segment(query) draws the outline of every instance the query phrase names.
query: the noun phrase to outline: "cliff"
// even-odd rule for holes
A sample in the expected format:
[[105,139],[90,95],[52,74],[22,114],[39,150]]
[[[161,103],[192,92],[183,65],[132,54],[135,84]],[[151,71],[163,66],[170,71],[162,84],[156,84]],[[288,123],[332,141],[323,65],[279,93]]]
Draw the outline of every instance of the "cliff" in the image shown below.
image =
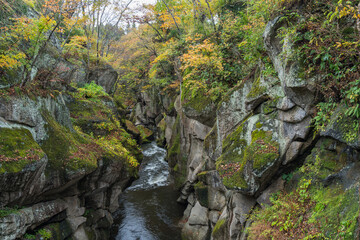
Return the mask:
[[275,74],[264,74],[264,65],[260,63],[251,77],[239,83],[220,99],[200,92],[191,95],[187,86],[182,85],[180,94],[173,92],[161,92],[151,89],[142,94],[142,100],[136,107],[135,120],[140,123],[156,125],[168,149],[168,162],[175,180],[181,191],[179,202],[188,205],[183,215],[184,223],[182,233],[184,239],[266,239],[277,236],[281,239],[290,239],[294,237],[314,237],[354,239],[358,236],[359,187],[359,174],[356,173],[359,166],[359,133],[352,130],[352,119],[345,117],[345,105],[339,106],[335,111],[325,130],[319,132],[314,131],[313,124],[317,110],[316,105],[320,100],[315,88],[315,78],[305,78],[298,61],[294,60],[292,42],[286,37],[279,39],[278,31],[285,26],[283,20],[279,16],[268,23],[263,34],[263,40]]

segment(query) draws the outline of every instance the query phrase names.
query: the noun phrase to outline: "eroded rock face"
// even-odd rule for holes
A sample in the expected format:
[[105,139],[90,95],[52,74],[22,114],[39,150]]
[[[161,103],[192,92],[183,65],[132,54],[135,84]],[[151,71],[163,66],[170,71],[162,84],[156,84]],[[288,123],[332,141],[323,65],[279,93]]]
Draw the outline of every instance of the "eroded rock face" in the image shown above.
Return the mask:
[[[21,238],[26,232],[40,226],[52,232],[54,238],[64,239],[69,238],[83,240],[92,235],[99,239],[107,239],[109,234],[108,230],[113,222],[111,213],[117,209],[119,196],[128,184],[131,177],[125,162],[120,155],[112,155],[112,159],[99,156],[93,159],[78,159],[70,161],[69,157],[73,148],[83,146],[76,139],[80,138],[73,129],[69,111],[65,103],[65,99],[61,95],[57,98],[40,98],[32,100],[25,96],[21,98],[12,97],[6,101],[0,100],[0,158],[0,207],[30,206],[19,210],[13,209],[14,213],[0,218],[0,239],[7,239]],[[114,111],[114,105],[111,101],[103,104],[109,112]],[[96,217],[96,221],[88,220],[92,217]]]
[[88,81],[89,83],[93,81],[98,85],[102,86],[107,93],[111,93],[113,90],[113,88],[118,76],[118,74],[112,67],[108,65],[101,68],[97,68],[89,72]]
[[34,228],[50,219],[52,217],[67,209],[67,205],[64,201],[60,200],[56,200],[33,205],[32,207],[22,209],[15,213],[9,215],[0,219],[0,238],[6,240],[10,240],[22,237],[25,233],[28,228]]
[[48,111],[55,119],[58,123],[69,129],[73,131],[73,127],[70,118],[70,114],[68,109],[65,104],[65,100],[60,94],[56,100],[49,97],[47,98],[40,98],[40,97],[35,100],[33,100],[28,97],[24,96],[21,98],[11,97],[6,100],[0,100],[0,127],[7,127],[5,128],[18,127],[16,128],[22,127],[28,129],[32,134],[34,138],[37,142],[42,142],[48,137],[46,127],[46,121],[42,115],[43,111]]
[[[283,180],[274,181],[280,172],[287,167],[295,163],[303,156],[316,140],[312,136],[311,122],[314,111],[315,96],[313,89],[313,79],[302,79],[299,74],[301,70],[298,63],[290,58],[292,51],[292,43],[287,39],[279,39],[277,35],[278,29],[287,25],[279,17],[268,23],[263,36],[266,49],[278,76],[264,76],[259,70],[247,81],[233,88],[217,105],[216,115],[206,115],[213,120],[201,118],[201,114],[209,110],[210,103],[205,101],[197,105],[186,100],[186,96],[179,97],[175,104],[179,120],[175,121],[171,139],[168,143],[170,147],[179,145],[174,164],[175,168],[186,165],[186,176],[183,180],[182,195],[180,201],[189,204],[184,217],[189,222],[184,226],[183,234],[191,239],[202,239],[203,235],[197,238],[193,234],[195,228],[200,231],[200,225],[194,225],[192,213],[195,207],[193,199],[194,195],[201,206],[208,208],[207,219],[209,225],[212,239],[246,239],[245,227],[251,224],[248,216],[256,204],[270,204],[269,197],[272,193],[282,189],[284,185]],[[259,69],[263,68],[260,63]]]

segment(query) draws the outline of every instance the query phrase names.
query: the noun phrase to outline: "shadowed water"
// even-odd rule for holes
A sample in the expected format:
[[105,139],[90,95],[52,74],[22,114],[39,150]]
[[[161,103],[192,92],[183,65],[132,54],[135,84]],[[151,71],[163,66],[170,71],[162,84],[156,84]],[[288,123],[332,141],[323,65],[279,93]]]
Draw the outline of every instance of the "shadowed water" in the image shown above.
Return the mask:
[[120,209],[114,213],[114,226],[112,230],[112,235],[111,239],[122,240],[172,240],[181,239],[180,229],[177,226],[178,222],[182,216],[184,210],[183,206],[177,204],[176,200],[179,194],[170,183],[169,178],[169,172],[167,162],[165,162],[166,151],[157,146],[154,142],[143,146],[143,152],[144,158],[139,173],[139,179],[133,182],[133,183],[120,198]]

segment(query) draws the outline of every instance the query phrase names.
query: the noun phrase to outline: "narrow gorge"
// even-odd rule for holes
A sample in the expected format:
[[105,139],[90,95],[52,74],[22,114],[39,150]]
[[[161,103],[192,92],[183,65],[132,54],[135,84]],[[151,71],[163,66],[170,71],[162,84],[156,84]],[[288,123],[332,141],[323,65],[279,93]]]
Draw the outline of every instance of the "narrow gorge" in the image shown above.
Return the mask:
[[[160,0],[143,5],[141,14],[131,7],[131,1],[35,1],[0,0],[0,49],[0,239],[123,240],[181,239],[196,240],[306,239],[360,239],[359,191],[360,187],[360,68],[359,63],[360,43],[360,2],[279,0],[261,1],[224,0],[186,1]],[[127,21],[127,27],[118,25],[123,16]],[[116,17],[108,21],[105,15]]]

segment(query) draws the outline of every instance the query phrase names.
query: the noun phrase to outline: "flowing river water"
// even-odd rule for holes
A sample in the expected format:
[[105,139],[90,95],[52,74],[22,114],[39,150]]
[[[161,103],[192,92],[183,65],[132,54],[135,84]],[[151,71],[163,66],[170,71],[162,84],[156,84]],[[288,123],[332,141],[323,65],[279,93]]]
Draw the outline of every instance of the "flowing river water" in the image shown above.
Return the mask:
[[122,240],[174,240],[181,239],[180,229],[178,223],[182,216],[184,207],[176,202],[179,194],[171,183],[168,166],[165,160],[166,150],[157,146],[155,142],[143,146],[143,152],[144,158],[139,171],[139,178],[120,196],[120,208],[114,214],[114,223],[111,235],[111,239]]

